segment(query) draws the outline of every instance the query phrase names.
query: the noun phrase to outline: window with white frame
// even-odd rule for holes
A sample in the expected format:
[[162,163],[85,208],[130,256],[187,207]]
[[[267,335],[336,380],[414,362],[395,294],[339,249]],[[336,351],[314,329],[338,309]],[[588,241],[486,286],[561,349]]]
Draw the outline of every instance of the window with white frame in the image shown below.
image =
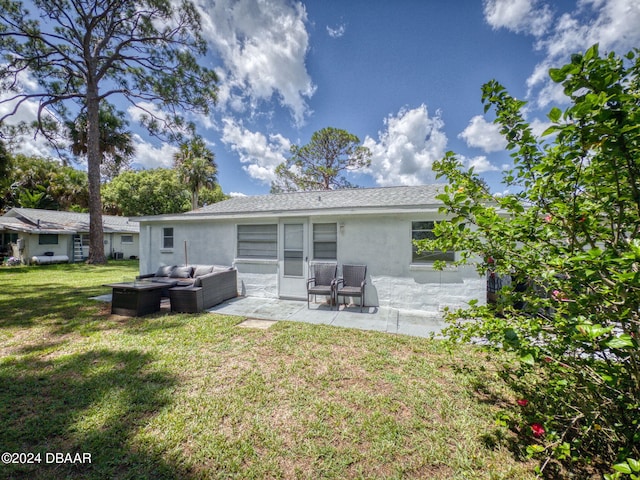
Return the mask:
[[121,244],[133,244],[133,235],[121,235]]
[[171,227],[166,227],[164,228],[163,229],[163,242],[162,244],[164,249],[172,249],[174,246],[174,229]]
[[277,259],[277,224],[252,224],[248,225],[237,225],[237,258]]
[[432,263],[436,261],[455,261],[455,252],[451,251],[443,251],[439,250],[427,251],[423,251],[419,252],[413,241],[418,240],[431,239],[435,239],[434,229],[436,222],[434,221],[414,221],[412,224],[412,263]]
[[313,226],[313,256],[314,260],[337,260],[337,223],[315,223]]

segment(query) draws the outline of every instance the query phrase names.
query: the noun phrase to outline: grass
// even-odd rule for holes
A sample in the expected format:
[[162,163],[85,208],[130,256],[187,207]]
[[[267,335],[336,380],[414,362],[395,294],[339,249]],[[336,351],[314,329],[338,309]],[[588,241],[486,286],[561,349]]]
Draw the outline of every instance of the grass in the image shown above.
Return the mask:
[[[0,466],[0,477],[39,479],[51,478],[194,479],[222,478],[345,479],[367,478],[512,479],[533,478],[535,464],[519,457],[510,433],[494,421],[503,404],[514,400],[483,355],[469,347],[450,352],[441,341],[301,323],[279,322],[267,330],[237,328],[242,318],[210,314],[186,315],[159,314],[141,318],[111,316],[108,305],[88,298],[109,292],[102,284],[133,277],[138,269],[134,262],[116,262],[106,266],[70,265],[0,268],[0,447],[1,451],[40,454],[41,464]],[[48,453],[91,453],[91,464],[46,463]],[[481,376],[464,366],[469,363],[485,365]]]

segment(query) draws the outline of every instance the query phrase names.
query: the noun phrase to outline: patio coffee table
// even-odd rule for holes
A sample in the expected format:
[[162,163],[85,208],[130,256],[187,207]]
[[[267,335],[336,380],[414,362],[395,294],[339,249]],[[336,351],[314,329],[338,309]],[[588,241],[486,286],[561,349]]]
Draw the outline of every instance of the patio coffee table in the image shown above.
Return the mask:
[[111,313],[126,316],[142,316],[160,311],[162,289],[167,285],[149,282],[123,282],[121,283],[107,284],[103,286],[112,287],[112,302]]

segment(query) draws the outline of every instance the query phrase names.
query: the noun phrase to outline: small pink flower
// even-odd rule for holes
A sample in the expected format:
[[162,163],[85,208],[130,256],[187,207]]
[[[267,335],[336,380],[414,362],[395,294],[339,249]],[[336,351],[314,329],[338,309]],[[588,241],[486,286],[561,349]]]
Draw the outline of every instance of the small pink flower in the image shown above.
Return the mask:
[[551,214],[547,214],[544,218],[545,222],[549,223],[551,222],[553,218]]
[[553,290],[551,295],[554,300],[559,301],[565,302],[569,300],[567,296],[562,292],[558,290]]
[[544,435],[545,433],[543,426],[538,423],[535,423],[531,425],[532,432],[535,437],[540,437]]
[[528,400],[524,399],[518,399],[517,402],[518,405],[524,407],[528,405]]

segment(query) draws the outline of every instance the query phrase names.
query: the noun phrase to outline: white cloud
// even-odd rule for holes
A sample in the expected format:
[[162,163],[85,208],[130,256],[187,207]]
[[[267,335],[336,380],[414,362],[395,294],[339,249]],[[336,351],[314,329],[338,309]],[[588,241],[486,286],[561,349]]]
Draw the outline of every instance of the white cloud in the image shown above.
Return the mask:
[[486,156],[478,156],[470,158],[460,155],[456,156],[462,161],[464,165],[467,169],[474,168],[474,172],[479,174],[491,171],[499,171],[500,169],[492,164],[487,158]]
[[327,32],[330,37],[335,38],[339,38],[343,36],[346,31],[346,27],[343,23],[335,28],[334,28],[327,26],[326,27]]
[[173,168],[173,156],[178,150],[176,147],[163,142],[160,146],[156,146],[144,140],[138,134],[134,134],[133,139],[135,150],[135,154],[132,160],[132,164],[137,167],[141,167],[146,169],[159,168]]
[[[11,98],[21,93],[33,91],[37,88],[37,83],[25,72],[21,72],[18,76],[18,88],[20,93],[7,91],[0,92],[0,118],[7,116],[2,122],[5,126],[32,125],[38,117],[39,101],[26,100],[19,104],[20,100]],[[14,153],[20,153],[28,156],[49,157],[59,157],[57,153],[49,141],[41,134],[30,133],[12,137],[8,143],[8,148]],[[42,113],[43,117],[57,121],[57,117],[50,111],[46,109]],[[67,140],[57,135],[56,140],[61,148],[66,148]],[[63,128],[62,122],[58,122],[59,128]]]
[[168,118],[167,114],[159,108],[159,106],[153,103],[149,102],[139,102],[135,105],[132,105],[127,108],[127,112],[132,120],[139,123],[145,117],[153,116],[163,121],[167,120]]
[[550,121],[546,120],[542,120],[535,118],[530,122],[530,126],[532,131],[534,135],[540,137],[544,131],[552,125]]
[[552,18],[552,13],[547,5],[540,5],[539,0],[485,0],[484,5],[484,13],[486,21],[495,29],[504,28],[519,33],[525,33],[540,36],[545,33]]
[[239,123],[230,118],[223,118],[223,124],[222,141],[238,154],[241,162],[245,164],[243,168],[249,176],[262,182],[268,184],[275,180],[275,168],[286,160],[285,156],[289,151],[291,142],[280,134],[273,134],[268,137],[259,132],[252,132]]
[[315,88],[306,69],[305,60],[309,42],[306,26],[307,15],[303,5],[285,0],[272,0],[268,2],[253,0],[201,0],[201,11],[204,33],[224,63],[224,71],[219,71],[223,79],[218,105],[240,111],[246,107],[240,104],[248,104],[248,108],[256,110],[261,101],[270,101],[275,95],[283,107],[290,109],[295,124],[302,125],[309,112],[307,100],[314,94]]
[[559,67],[568,62],[572,53],[583,52],[593,44],[598,43],[602,52],[615,50],[618,55],[623,55],[640,43],[640,2],[636,0],[579,0],[575,11],[562,14],[554,21],[548,35],[538,40],[534,46],[546,55],[528,79],[529,96],[533,98],[535,89],[535,100],[539,108],[552,104],[567,102],[560,86],[550,81],[548,71],[550,67]]
[[458,135],[458,137],[464,139],[468,146],[482,149],[487,153],[504,150],[507,143],[500,131],[500,126],[486,121],[483,116],[477,115],[472,118],[463,132]]
[[447,143],[447,138],[443,131],[444,123],[438,115],[430,118],[425,104],[412,110],[401,109],[396,116],[391,115],[384,121],[386,129],[378,134],[378,141],[367,136],[362,144],[372,151],[372,163],[367,172],[373,176],[377,184],[381,186],[402,185],[417,185],[433,182],[435,178],[432,168],[433,162],[444,156]]

